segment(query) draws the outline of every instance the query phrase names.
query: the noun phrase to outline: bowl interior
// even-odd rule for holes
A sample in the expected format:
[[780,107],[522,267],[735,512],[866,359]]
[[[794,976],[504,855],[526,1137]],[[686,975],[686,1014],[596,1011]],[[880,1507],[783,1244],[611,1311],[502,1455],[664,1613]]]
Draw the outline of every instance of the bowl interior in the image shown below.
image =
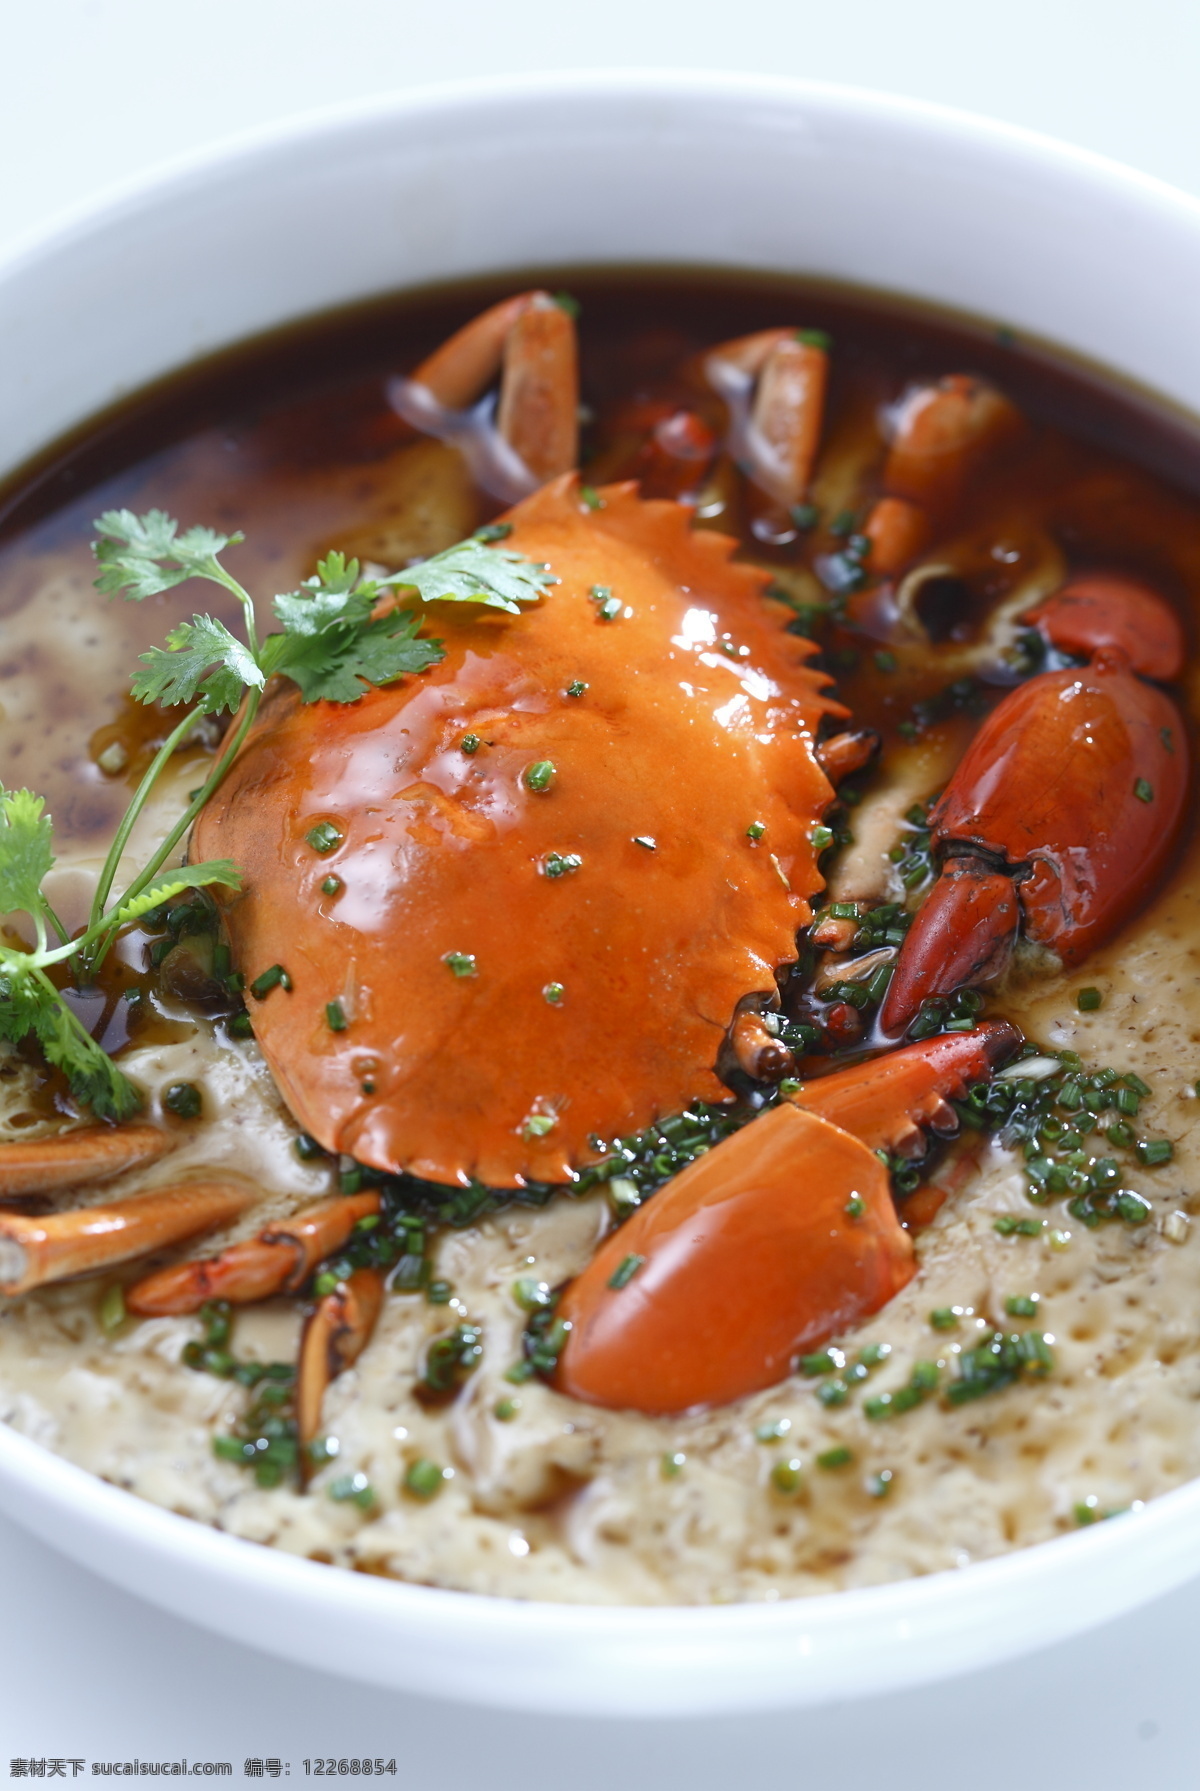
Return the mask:
[[[867,95],[745,78],[614,75],[496,83],[357,108],[265,134],[229,151],[202,157],[25,246],[0,271],[0,476],[9,472],[82,420],[192,359],[295,318],[401,287],[540,265],[700,265],[822,277],[933,301],[1062,346],[1156,392],[1164,404],[1200,411],[1200,352],[1192,296],[1200,287],[1200,206],[1152,181],[1047,142],[949,113]],[[206,1624],[295,1658],[398,1687],[534,1708],[640,1713],[752,1708],[868,1693],[973,1667],[1066,1635],[1163,1591],[1200,1569],[1200,1488],[1184,1487],[1129,1519],[953,1575],[780,1605],[677,1611],[519,1605],[344,1575],[224,1537],[139,1503],[0,1428],[0,1506],[98,1571]]]

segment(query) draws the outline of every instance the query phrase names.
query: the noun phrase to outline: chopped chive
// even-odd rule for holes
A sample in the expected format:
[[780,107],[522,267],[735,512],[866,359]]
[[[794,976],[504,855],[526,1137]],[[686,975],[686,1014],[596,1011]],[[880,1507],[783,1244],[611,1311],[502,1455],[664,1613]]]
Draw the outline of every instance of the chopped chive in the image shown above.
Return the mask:
[[199,1117],[203,1106],[201,1092],[192,1082],[181,1082],[170,1085],[163,1096],[163,1107],[180,1118],[191,1119]]
[[819,1468],[829,1471],[836,1470],[852,1464],[855,1458],[852,1450],[845,1446],[834,1446],[816,1456],[816,1464]]
[[765,824],[760,821],[754,821],[745,829],[746,837],[755,842],[761,839],[766,830]]
[[556,767],[550,760],[538,761],[527,767],[523,775],[523,780],[527,788],[536,793],[543,793],[550,789],[556,775]]
[[951,1330],[957,1327],[959,1320],[963,1315],[963,1307],[949,1306],[933,1309],[929,1315],[929,1322],[932,1328],[941,1331]]
[[230,1036],[239,1039],[245,1039],[253,1036],[253,1027],[249,1013],[243,1009],[233,1014],[227,1023]]
[[686,1463],[686,1454],[681,1451],[672,1451],[662,1454],[660,1465],[660,1470],[663,1477],[668,1479],[678,1477]]
[[123,1287],[119,1284],[112,1284],[105,1289],[101,1298],[98,1309],[98,1321],[102,1330],[109,1334],[116,1331],[126,1319],[126,1310]]
[[250,992],[256,999],[261,1000],[274,988],[278,986],[289,992],[292,987],[291,978],[281,964],[276,963],[265,970],[250,983]]
[[521,1127],[521,1135],[528,1140],[540,1139],[548,1135],[558,1123],[555,1115],[543,1113],[533,1113],[525,1119]]
[[1082,1012],[1088,1012],[1097,1010],[1101,1007],[1103,998],[1100,990],[1094,987],[1086,987],[1080,989],[1077,993],[1076,1001],[1078,1010]]
[[557,1006],[561,1004],[565,995],[565,986],[559,982],[550,982],[543,986],[542,992],[544,1000],[549,1004]]
[[635,1253],[627,1254],[607,1281],[609,1288],[615,1290],[621,1290],[630,1282],[644,1264],[645,1257]]
[[474,954],[453,951],[443,955],[442,961],[456,978],[474,977],[477,973],[476,959]]
[[583,860],[580,854],[551,852],[544,859],[542,868],[545,876],[551,879],[556,879],[576,871],[582,866]]
[[334,875],[329,875],[323,881],[321,887],[324,894],[328,896],[333,896],[339,893],[342,888],[342,882],[340,878]]
[[802,344],[827,352],[832,346],[832,337],[825,331],[813,328],[803,328],[795,330],[795,339]]
[[849,1388],[840,1380],[826,1382],[816,1389],[818,1399],[826,1406],[837,1406],[846,1403],[849,1396]]
[[348,1022],[341,1001],[336,999],[326,1004],[325,1013],[328,1029],[334,1032],[344,1032],[347,1028]]
[[441,1489],[445,1476],[445,1471],[439,1464],[427,1458],[420,1458],[410,1464],[404,1476],[404,1489],[412,1496],[422,1500],[429,1500]]
[[580,489],[580,498],[586,508],[592,511],[597,511],[605,507],[604,501],[596,489],[588,484],[581,484]]
[[810,841],[815,850],[819,852],[824,850],[833,842],[834,836],[833,830],[823,825],[817,825],[810,830]]
[[1135,1151],[1140,1162],[1147,1166],[1154,1167],[1171,1161],[1173,1157],[1173,1144],[1169,1139],[1139,1140]]
[[1154,795],[1153,789],[1147,780],[1140,778],[1135,781],[1134,788],[1135,797],[1144,803],[1152,802]]
[[770,1471],[770,1482],[773,1490],[784,1496],[793,1496],[799,1491],[802,1484],[801,1462],[794,1458],[790,1460],[780,1460],[775,1462]]
[[791,1427],[791,1421],[785,1418],[761,1423],[755,1428],[754,1436],[757,1442],[764,1443],[780,1440],[787,1434]]
[[855,1194],[846,1202],[843,1210],[850,1219],[855,1220],[861,1217],[866,1212],[866,1204],[860,1196]]
[[532,1276],[520,1276],[513,1282],[512,1295],[517,1305],[527,1312],[550,1309],[556,1302],[549,1284]]
[[362,1471],[337,1477],[327,1488],[329,1498],[338,1502],[352,1502],[365,1511],[375,1503],[375,1494],[366,1475]]
[[1125,1072],[1122,1079],[1128,1087],[1141,1097],[1148,1097],[1151,1092],[1150,1086],[1133,1072]]
[[476,733],[466,733],[459,742],[459,750],[467,756],[472,756],[477,753],[482,743],[481,739]]
[[576,678],[566,687],[565,696],[576,698],[583,696],[587,691],[589,687],[588,683],[581,679]]
[[814,1377],[832,1373],[834,1369],[842,1365],[842,1360],[836,1358],[827,1350],[801,1357],[798,1366],[800,1372],[807,1377]]
[[305,836],[308,844],[320,854],[326,854],[342,843],[343,836],[339,828],[330,822],[320,822],[313,826]]
[[516,1417],[521,1408],[520,1398],[505,1396],[497,1400],[493,1407],[493,1415],[499,1422],[510,1422]]
[[887,1359],[892,1353],[892,1346],[884,1342],[874,1342],[866,1345],[859,1353],[858,1360],[861,1365],[868,1368],[875,1367]]
[[1004,1306],[1006,1313],[1013,1317],[1033,1317],[1037,1315],[1040,1298],[1036,1293],[1030,1295],[1010,1296],[1005,1299]]

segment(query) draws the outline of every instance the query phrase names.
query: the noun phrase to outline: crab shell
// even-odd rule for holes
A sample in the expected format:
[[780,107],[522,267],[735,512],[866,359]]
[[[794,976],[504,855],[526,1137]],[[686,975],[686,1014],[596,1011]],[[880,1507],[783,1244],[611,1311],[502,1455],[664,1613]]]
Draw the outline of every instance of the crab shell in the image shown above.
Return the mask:
[[[692,529],[689,509],[612,486],[589,508],[572,474],[545,487],[510,511],[509,549],[549,565],[560,583],[518,616],[459,605],[434,606],[447,655],[428,673],[368,691],[357,704],[303,703],[291,687],[272,689],[226,782],[196,824],[192,855],[235,859],[245,890],[226,903],[230,945],[248,983],[277,963],[292,981],[249,1003],[256,1037],[297,1120],[326,1147],[381,1169],[450,1182],[565,1181],[607,1141],[701,1098],[725,1094],[712,1066],[739,998],[774,989],[821,881],[809,835],[832,796],[812,749],[822,716],[843,713],[823,692],[828,680],[805,664],[812,646],[785,631],[761,600],[768,574],[731,562],[732,540]],[[318,822],[332,823],[341,842],[323,855],[306,838]],[[547,789],[529,788],[528,768],[549,760],[555,771]],[[619,598],[620,614],[605,620],[595,586]],[[582,862],[553,876],[555,854]]]

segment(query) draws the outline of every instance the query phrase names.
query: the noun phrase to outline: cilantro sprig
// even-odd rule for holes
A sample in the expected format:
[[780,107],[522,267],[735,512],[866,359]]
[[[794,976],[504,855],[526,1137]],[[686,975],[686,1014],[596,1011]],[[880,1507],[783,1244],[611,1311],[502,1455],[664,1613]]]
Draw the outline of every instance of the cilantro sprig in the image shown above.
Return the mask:
[[[135,699],[187,711],[156,752],[118,827],[95,890],[87,925],[69,939],[42,888],[54,861],[52,825],[41,797],[28,790],[0,791],[0,913],[25,913],[33,923],[36,944],[28,950],[0,942],[0,1040],[38,1039],[47,1058],[66,1072],[74,1096],[104,1119],[125,1120],[141,1106],[138,1092],[85,1028],[49,974],[56,965],[67,965],[80,989],[89,985],[119,930],[185,890],[217,885],[237,890],[241,877],[232,862],[223,860],[163,870],[231,766],[256,716],[268,679],[281,675],[296,685],[303,701],[357,702],[368,689],[429,668],[445,657],[443,642],[421,635],[424,613],[409,606],[408,592],[427,603],[472,603],[518,615],[522,604],[537,601],[552,582],[548,569],[489,545],[487,531],[407,569],[376,579],[362,577],[358,561],[332,552],[298,590],[273,598],[273,612],[281,627],[260,639],[252,596],[221,562],[221,554],[244,539],[199,526],[183,531],[163,510],[105,512],[96,522],[97,589],[138,602],[196,578],[219,585],[241,605],[244,639],[212,615],[198,613],[170,629],[165,644],[142,653],[130,690]],[[112,890],[135,823],[171,759],[203,717],[228,711],[235,717],[214,768],[150,859],[114,899]]]

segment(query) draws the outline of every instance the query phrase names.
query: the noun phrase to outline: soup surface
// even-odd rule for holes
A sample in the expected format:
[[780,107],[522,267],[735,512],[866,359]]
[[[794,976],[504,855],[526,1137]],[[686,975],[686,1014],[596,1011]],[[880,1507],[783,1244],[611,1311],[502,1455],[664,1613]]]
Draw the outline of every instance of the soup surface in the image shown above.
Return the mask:
[[[911,1155],[888,1155],[895,1207],[916,1251],[916,1273],[888,1303],[806,1354],[795,1372],[731,1402],[665,1415],[584,1402],[552,1385],[554,1300],[603,1242],[691,1161],[797,1085],[877,1050],[880,978],[934,880],[927,812],[987,714],[1041,663],[1022,614],[1072,578],[1101,571],[1149,583],[1183,619],[1190,659],[1173,692],[1191,734],[1200,694],[1192,646],[1200,597],[1200,444],[1118,391],[996,331],[794,282],[557,275],[579,302],[584,493],[617,477],[676,478],[699,527],[737,536],[739,557],[771,573],[752,626],[810,640],[854,726],[879,735],[878,753],[847,772],[813,842],[825,881],[816,920],[852,917],[840,955],[801,937],[779,965],[775,1073],[755,1077],[727,1048],[688,1108],[631,1137],[600,1136],[581,1152],[572,1182],[383,1174],[300,1136],[251,1031],[277,989],[239,990],[217,905],[189,894],[125,930],[92,986],[66,999],[144,1097],[143,1117],[170,1134],[171,1153],[109,1181],[0,1200],[0,1214],[46,1215],[227,1171],[257,1191],[240,1216],[205,1239],[0,1301],[0,1416],[17,1430],[140,1496],[244,1537],[347,1567],[455,1589],[574,1601],[656,1603],[776,1599],[955,1568],[1132,1508],[1200,1472],[1200,1323],[1195,1300],[1200,1042],[1200,848],[1191,825],[1128,921],[1073,968],[1026,944],[982,1003],[945,1001],[923,1030],[1008,1020],[1028,1044]],[[191,583],[129,604],[94,589],[93,518],[122,507],[246,536],[223,560],[261,601],[299,586],[332,548],[375,568],[403,569],[468,537],[500,512],[454,444],[421,434],[396,413],[393,382],[503,291],[461,288],[327,318],[200,368],[79,434],[0,499],[0,783],[44,794],[58,854],[44,890],[68,932],[80,926],[130,794],[179,715],[129,697],[138,658],[201,608],[236,626],[235,598]],[[802,505],[764,504],[722,441],[719,405],[686,482],[694,369],[711,346],[784,323],[828,339],[829,384],[814,471]],[[994,458],[974,470],[901,571],[878,577],[863,535],[905,394],[953,374],[977,375],[1016,406],[1020,425]],[[139,1318],[123,1296],[152,1269],[214,1254],[325,1197],[381,1190],[383,1215],[327,1250],[295,1290],[240,1306]],[[324,1391],[316,1447],[298,1450],[293,1370],[307,1314],[361,1266],[382,1268],[389,1286],[367,1344]],[[29,1040],[0,1047],[0,1153],[92,1121]],[[219,756],[228,717],[202,719],[173,755],[128,843],[133,865],[167,834]],[[32,941],[14,914],[4,942]]]

